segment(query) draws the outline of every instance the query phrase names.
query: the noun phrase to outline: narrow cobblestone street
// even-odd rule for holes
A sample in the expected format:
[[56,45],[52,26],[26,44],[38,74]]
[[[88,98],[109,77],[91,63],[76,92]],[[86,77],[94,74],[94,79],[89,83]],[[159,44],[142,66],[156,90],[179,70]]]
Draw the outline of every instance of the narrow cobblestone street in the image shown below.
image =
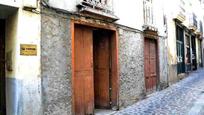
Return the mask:
[[202,69],[201,71],[201,69],[197,71],[192,73],[186,78],[175,84],[166,89],[159,92],[157,92],[153,94],[148,98],[141,101],[131,106],[116,113],[116,115],[204,115],[204,70]]

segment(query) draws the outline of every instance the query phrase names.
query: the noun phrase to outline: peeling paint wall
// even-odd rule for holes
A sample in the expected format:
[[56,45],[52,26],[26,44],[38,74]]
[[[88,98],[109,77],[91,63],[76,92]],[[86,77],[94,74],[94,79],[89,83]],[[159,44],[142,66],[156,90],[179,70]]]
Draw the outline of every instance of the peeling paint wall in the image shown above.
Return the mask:
[[131,105],[136,102],[142,98],[143,98],[145,92],[144,73],[144,54],[143,52],[144,40],[141,33],[123,28],[119,28],[119,70],[120,84],[119,103],[121,108],[126,107],[129,105]]
[[168,52],[168,64],[169,64],[168,66],[169,70],[168,72],[169,76],[168,78],[169,84],[172,84],[177,82],[178,81],[177,72],[177,57],[176,42],[176,25],[173,19],[172,20],[172,16],[171,13],[168,13],[167,18],[167,34],[168,32],[167,38],[168,50],[167,48]]
[[41,20],[42,25],[41,26],[42,30],[41,39],[41,46],[42,50],[41,54],[42,60],[41,59],[42,67],[42,88],[43,108],[44,106],[43,114],[54,115],[60,115],[58,114],[67,115],[71,115],[72,96],[71,83],[71,59],[72,61],[71,52],[71,42],[70,17],[67,15],[58,13],[54,11],[48,9],[43,9],[43,12]]

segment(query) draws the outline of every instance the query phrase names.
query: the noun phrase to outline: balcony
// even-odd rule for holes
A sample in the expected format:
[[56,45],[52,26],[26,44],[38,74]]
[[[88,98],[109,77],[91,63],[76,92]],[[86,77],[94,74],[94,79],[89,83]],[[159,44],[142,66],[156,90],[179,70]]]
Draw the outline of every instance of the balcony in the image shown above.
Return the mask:
[[189,23],[189,29],[193,31],[196,31],[198,27],[197,26],[197,22],[198,24],[197,19],[197,18],[195,14],[193,12],[190,16]]
[[118,18],[114,15],[113,8],[112,0],[78,0],[77,6],[79,10],[80,13],[88,14],[98,16],[100,18],[102,18],[107,19],[107,18],[114,21],[118,20]]
[[179,1],[179,5],[177,6],[175,11],[176,11],[174,15],[174,19],[182,23],[183,22],[186,20],[186,16],[185,13],[186,15],[185,5],[185,1],[181,0]]
[[153,20],[153,7],[151,2],[149,1],[144,0],[144,4],[143,2],[144,6],[144,24],[147,25],[153,25],[154,21]]
[[143,30],[146,30],[157,31],[157,28],[155,26],[154,21],[153,6],[151,1],[145,0],[144,1],[143,3],[144,7],[144,21]]

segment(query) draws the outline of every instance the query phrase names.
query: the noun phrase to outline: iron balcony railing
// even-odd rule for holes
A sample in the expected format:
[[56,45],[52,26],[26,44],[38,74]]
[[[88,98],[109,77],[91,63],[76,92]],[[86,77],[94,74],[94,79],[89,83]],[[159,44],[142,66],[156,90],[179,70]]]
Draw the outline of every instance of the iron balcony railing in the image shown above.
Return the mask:
[[110,14],[115,14],[113,13],[112,4],[112,0],[79,0],[79,3],[85,6],[87,6],[93,9],[102,11],[103,12]]

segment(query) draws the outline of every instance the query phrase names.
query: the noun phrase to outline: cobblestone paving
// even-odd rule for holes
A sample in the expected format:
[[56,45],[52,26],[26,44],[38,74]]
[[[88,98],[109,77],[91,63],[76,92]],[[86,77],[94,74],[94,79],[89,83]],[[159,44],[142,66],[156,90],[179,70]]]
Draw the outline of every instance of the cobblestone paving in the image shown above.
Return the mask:
[[115,115],[204,115],[204,98],[200,98],[204,96],[204,70],[202,69],[190,74],[188,77],[177,83],[164,90],[157,92],[153,94],[148,98],[141,101],[116,113]]

